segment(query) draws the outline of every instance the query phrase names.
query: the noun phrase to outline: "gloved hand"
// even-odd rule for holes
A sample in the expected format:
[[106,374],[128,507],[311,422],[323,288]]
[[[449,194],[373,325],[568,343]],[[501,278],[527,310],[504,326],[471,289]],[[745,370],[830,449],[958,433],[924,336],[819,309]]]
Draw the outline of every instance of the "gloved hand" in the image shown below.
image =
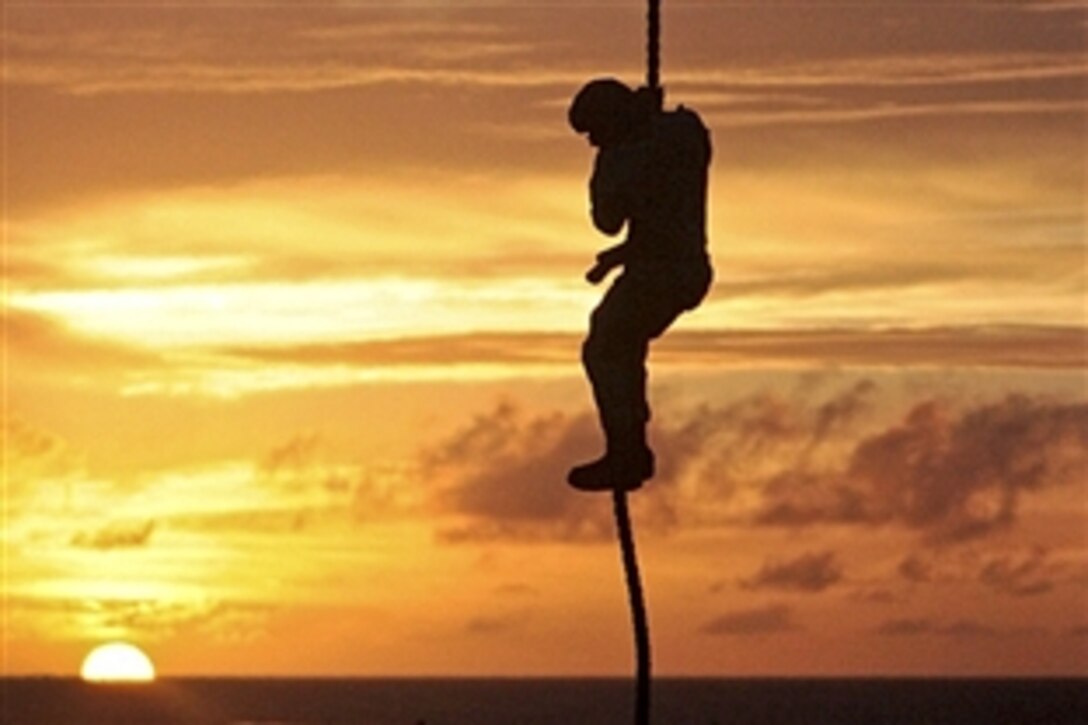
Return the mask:
[[627,243],[625,242],[602,251],[596,256],[596,264],[586,272],[585,278],[590,283],[595,285],[601,282],[608,274],[613,269],[624,264],[627,251]]

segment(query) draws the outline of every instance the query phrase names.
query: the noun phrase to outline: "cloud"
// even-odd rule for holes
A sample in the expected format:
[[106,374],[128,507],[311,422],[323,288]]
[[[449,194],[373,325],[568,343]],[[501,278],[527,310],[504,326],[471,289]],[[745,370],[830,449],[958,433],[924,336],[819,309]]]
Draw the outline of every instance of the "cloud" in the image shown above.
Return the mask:
[[[4,499],[3,503],[9,518],[7,525],[12,528],[8,535],[14,537],[15,526],[21,515],[37,508],[48,509],[55,504],[55,499],[64,497],[70,489],[69,484],[77,479],[86,470],[86,454],[75,447],[64,437],[22,419],[10,410],[5,417],[1,434],[4,456]],[[50,504],[50,494],[54,494],[54,501]],[[51,486],[55,481],[59,486]]]
[[203,636],[214,642],[240,643],[261,636],[274,607],[261,603],[193,598],[122,598],[84,597],[76,599],[13,595],[5,601],[13,617],[26,617],[30,627],[42,641],[58,638],[131,638],[143,640],[160,640],[174,637]]
[[361,461],[343,454],[324,434],[305,430],[288,436],[249,460],[237,460],[215,466],[163,471],[146,479],[143,486],[156,493],[156,498],[171,503],[153,512],[156,519],[172,530],[210,533],[227,536],[233,533],[260,536],[322,537],[327,530],[348,531],[364,523],[401,521],[420,514],[424,489],[419,484],[416,467],[400,461]]
[[793,559],[768,561],[752,576],[741,581],[742,586],[747,589],[775,589],[805,592],[821,592],[841,581],[843,577],[843,570],[833,551],[823,551],[803,554]]
[[541,591],[535,586],[525,582],[511,582],[499,585],[493,588],[493,593],[498,596],[503,597],[523,598],[540,596]]
[[549,43],[539,38],[532,44],[516,23],[501,25],[450,12],[429,17],[376,6],[359,15],[331,8],[246,14],[245,30],[227,33],[221,10],[209,7],[184,21],[148,19],[136,24],[124,13],[105,18],[83,15],[78,22],[44,24],[24,15],[14,19],[9,37],[13,84],[47,86],[78,95],[164,91],[228,93],[316,92],[381,84],[427,83],[513,86],[533,81],[531,58]]
[[80,531],[73,535],[71,542],[74,547],[104,551],[120,549],[142,548],[148,544],[156,526],[153,520],[137,522],[117,522],[93,531]]
[[1040,548],[1035,548],[1024,555],[1005,555],[992,558],[982,567],[979,577],[980,581],[999,592],[1018,597],[1034,596],[1047,593],[1054,589],[1055,582],[1047,565],[1047,552]]
[[16,482],[46,477],[62,476],[79,469],[83,464],[82,458],[63,437],[9,414],[5,416],[3,431],[6,473],[10,481]]
[[529,416],[512,403],[504,402],[487,413],[476,416],[468,425],[423,453],[423,475],[428,479],[439,478],[446,482],[437,493],[437,506],[444,512],[464,518],[467,522],[442,529],[442,538],[454,541],[500,538],[596,541],[612,536],[610,510],[591,497],[572,492],[565,484],[566,473],[574,462],[590,458],[594,439],[599,439],[594,420],[587,414],[569,416],[559,413]]
[[[527,24],[524,3],[500,3],[485,14],[438,3],[423,13],[374,4],[340,8],[295,7],[273,13],[247,12],[245,24],[224,22],[222,8],[205,7],[181,21],[173,17],[136,22],[125,12],[104,17],[77,12],[66,22],[46,22],[31,13],[13,16],[8,38],[14,82],[45,85],[79,93],[176,90],[226,92],[314,91],[370,84],[452,79],[459,84],[523,86],[537,82],[570,86],[606,67],[637,74],[637,61],[623,44],[603,43],[593,29],[604,25],[641,37],[640,15],[612,7],[593,7],[564,12],[533,12]],[[860,89],[1003,84],[1066,76],[1082,71],[1075,32],[1044,14],[1027,14],[1014,7],[988,8],[985,24],[969,24],[977,37],[972,44],[948,47],[948,35],[932,31],[978,18],[977,13],[949,8],[903,24],[900,7],[878,3],[867,9],[865,38],[842,32],[859,19],[853,9],[821,7],[820,12],[796,14],[731,7],[701,8],[697,27],[718,27],[719,34],[684,33],[693,50],[690,62],[673,70],[670,82],[681,87]],[[1043,49],[1025,37],[1044,32],[1050,41]],[[792,53],[768,53],[767,48],[785,47],[788,39]],[[826,42],[833,29],[839,31],[832,46]]]
[[783,125],[806,125],[858,123],[883,120],[957,116],[1027,115],[1044,115],[1067,114],[1073,116],[1081,116],[1088,112],[1088,101],[1060,99],[1056,100],[1033,100],[1011,101],[998,100],[950,103],[883,104],[866,107],[829,108],[816,110],[802,109],[788,111],[730,112],[708,113],[705,117],[716,127],[733,127]]
[[756,636],[782,633],[801,629],[793,620],[792,611],[789,607],[779,604],[773,604],[767,606],[733,611],[722,615],[703,624],[699,629],[701,633],[718,636]]
[[[927,366],[933,364],[1016,368],[1075,369],[1088,367],[1088,358],[1081,344],[1087,331],[1078,327],[1044,326],[1030,327],[982,326],[875,330],[845,328],[822,330],[783,329],[769,330],[678,330],[654,345],[653,361],[660,365],[683,364],[746,365],[754,362],[808,364]],[[401,366],[433,364],[493,364],[512,365],[569,364],[581,338],[581,333],[492,331],[428,336],[407,336],[394,339],[321,344],[225,347],[221,351],[226,355],[263,362],[317,365]],[[863,384],[848,397],[826,403],[831,407],[822,412],[825,428],[836,424],[842,417],[862,414],[870,389]]]
[[[415,486],[407,485],[408,471],[395,465],[368,465],[354,461],[338,460],[329,443],[322,435],[314,432],[303,432],[291,436],[265,453],[255,466],[255,486],[275,494],[273,503],[277,508],[265,511],[254,519],[254,525],[264,520],[276,528],[289,527],[298,531],[329,516],[346,515],[355,522],[392,519],[416,512],[420,506]],[[244,512],[242,517],[249,517],[260,512]]]
[[968,638],[991,637],[998,635],[1000,631],[991,626],[972,619],[960,619],[952,621],[944,621],[927,618],[906,618],[888,620],[883,623],[875,630],[879,635],[900,637],[933,636],[957,638]]
[[97,338],[78,333],[51,316],[12,307],[5,307],[2,320],[5,339],[10,351],[12,366],[22,374],[31,374],[42,369],[93,369],[97,377],[110,371],[155,368],[162,364],[161,357],[135,346]]
[[977,544],[961,547],[940,546],[929,548],[925,554],[912,553],[902,558],[896,568],[896,573],[900,579],[916,587],[920,585],[951,586],[972,588],[980,584],[994,593],[1013,598],[1039,597],[1069,586],[1074,588],[1083,586],[1086,569],[1082,553],[1077,548],[1057,553],[1040,545],[993,550]]
[[[515,332],[497,329],[430,335],[408,335],[387,339],[287,344],[276,342],[218,347],[198,365],[145,378],[143,383],[129,387],[130,392],[143,394],[179,389],[211,395],[240,396],[268,389],[337,386],[377,380],[499,380],[523,376],[568,376],[576,372],[577,350],[583,334],[551,331]],[[655,345],[652,363],[659,368],[698,367],[739,368],[757,364],[927,367],[934,365],[991,367],[1006,369],[1076,370],[1088,366],[1081,341],[1085,330],[1073,327],[978,327],[883,330],[848,328],[825,330],[677,330]],[[865,414],[867,390],[861,388],[850,398],[828,402],[845,408],[822,410],[824,430],[815,436],[839,434],[828,427]],[[457,295],[443,296],[444,309],[452,327],[476,312],[472,308],[464,315],[449,313],[459,304]],[[412,319],[432,319],[429,312],[422,310]],[[250,364],[260,364],[262,375],[252,375]],[[496,318],[494,327],[504,324]]]
[[[275,446],[262,457],[257,466],[260,477],[268,482],[294,488],[304,487],[313,482],[311,474],[320,467],[320,448],[322,444],[320,436],[315,433],[301,433],[293,436],[284,442]],[[338,482],[332,481],[332,488],[338,488]]]
[[798,329],[728,331],[676,331],[654,348],[654,362],[704,362],[708,364],[724,364],[754,361],[866,366],[873,365],[922,366],[934,365],[1056,369],[1078,369],[1088,367],[1088,357],[1083,346],[1085,328],[1073,326],[979,326],[867,329],[844,327],[820,330]]
[[898,573],[905,579],[914,583],[921,583],[930,581],[932,574],[932,565],[921,557],[915,554],[911,554],[902,560],[897,568]]
[[854,601],[884,605],[897,603],[903,600],[902,594],[886,587],[864,587],[851,592],[850,596]]
[[526,618],[526,613],[491,615],[480,615],[470,618],[465,627],[466,632],[473,635],[505,635],[524,626]]
[[[106,372],[126,373],[118,384],[127,394],[197,394],[216,397],[238,397],[270,390],[330,387],[385,380],[507,379],[523,375],[568,376],[575,373],[581,333],[548,331],[510,332],[498,329],[446,334],[411,334],[389,339],[286,343],[259,341],[272,335],[266,324],[288,324],[287,336],[335,337],[323,307],[341,298],[371,302],[383,292],[383,285],[363,284],[360,289],[297,307],[298,320],[285,323],[281,303],[286,296],[313,299],[308,287],[262,291],[231,289],[219,296],[162,294],[163,309],[179,310],[229,297],[232,311],[213,324],[195,325],[192,316],[177,315],[167,324],[110,311],[116,323],[131,339],[142,335],[145,327],[165,345],[181,339],[193,346],[212,345],[207,351],[175,364],[137,348],[74,333],[43,315],[17,312],[13,332],[17,362],[42,361],[27,372],[95,365],[96,376],[107,381]],[[690,366],[744,367],[760,364],[927,367],[933,365],[991,367],[1005,369],[1072,370],[1088,367],[1081,342],[1086,332],[1077,327],[979,327],[896,330],[839,329],[827,330],[678,330],[655,345],[652,362],[659,368]],[[503,326],[502,315],[486,294],[463,294],[443,290],[427,304],[410,302],[397,313],[406,320],[431,320],[431,306],[444,308],[439,321],[455,327],[485,308],[491,308],[485,327]],[[866,415],[869,393],[863,388],[843,400],[827,401],[843,410],[825,409],[816,439],[841,433],[828,427]],[[104,318],[79,309],[76,299],[65,301],[79,325],[101,326]],[[222,340],[232,334],[252,338],[253,343],[223,345]],[[517,301],[531,291],[510,290]],[[133,293],[133,304],[147,298]],[[431,295],[429,284],[418,287]]]
[[1088,403],[1057,403],[1012,394],[1000,401],[958,411],[934,399],[916,404],[901,422],[857,442],[845,463],[837,470],[784,469],[768,479],[764,485],[762,508],[756,519],[762,524],[799,525],[816,523],[895,524],[919,531],[933,540],[950,541],[969,539],[1010,527],[1015,521],[1021,498],[1031,492],[1062,485],[1083,485],[1083,472],[1088,464]]
[[871,397],[877,386],[871,380],[862,379],[841,394],[822,403],[816,410],[813,435],[814,443],[818,445],[834,435],[840,434],[872,408]]
[[290,346],[243,347],[227,348],[222,351],[228,355],[258,361],[331,366],[347,364],[360,366],[465,365],[479,364],[520,365],[562,364],[569,367],[574,365],[580,337],[571,333],[474,332],[464,334],[402,337],[394,339],[339,343]]
[[[864,379],[816,398],[759,393],[718,405],[706,404],[687,410],[658,408],[650,438],[659,456],[657,477],[635,499],[644,528],[662,534],[680,527],[801,527],[823,525],[899,528],[916,532],[927,543],[955,543],[1010,529],[1016,522],[1023,498],[1047,489],[1083,484],[1082,474],[1088,464],[1088,403],[1067,403],[1015,394],[996,401],[960,406],[933,398],[914,403],[900,419],[873,425],[877,386]],[[531,415],[512,403],[503,403],[422,453],[424,477],[439,481],[435,502],[440,512],[460,518],[460,524],[442,529],[447,540],[510,538],[596,541],[613,536],[608,507],[569,492],[563,481],[571,464],[597,454],[600,438],[593,416],[556,413]],[[832,554],[816,552],[791,561],[769,563],[746,582],[749,587],[776,586],[815,591],[840,581],[841,570]],[[992,584],[1018,576],[1026,587],[1031,565],[994,562],[988,575]],[[900,563],[900,575],[917,582],[931,575],[925,562],[918,557]]]
[[238,642],[251,640],[262,632],[271,607],[261,604],[208,600],[96,600],[82,603],[83,618],[91,624],[90,628],[117,632],[129,636],[143,636],[155,638],[164,638],[181,634],[197,632],[219,642]]

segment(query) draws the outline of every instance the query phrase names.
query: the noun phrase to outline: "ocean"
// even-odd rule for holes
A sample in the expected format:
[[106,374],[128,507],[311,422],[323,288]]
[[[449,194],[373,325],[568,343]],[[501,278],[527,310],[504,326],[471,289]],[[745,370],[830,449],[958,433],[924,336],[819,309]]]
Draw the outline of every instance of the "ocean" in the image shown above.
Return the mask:
[[[162,679],[148,685],[93,685],[70,678],[7,678],[0,681],[0,720],[6,725],[476,725],[626,725],[632,719],[633,682],[621,679],[223,679],[195,678]],[[1088,725],[1088,679],[707,679],[669,678],[654,680],[651,721],[656,725],[972,725]]]

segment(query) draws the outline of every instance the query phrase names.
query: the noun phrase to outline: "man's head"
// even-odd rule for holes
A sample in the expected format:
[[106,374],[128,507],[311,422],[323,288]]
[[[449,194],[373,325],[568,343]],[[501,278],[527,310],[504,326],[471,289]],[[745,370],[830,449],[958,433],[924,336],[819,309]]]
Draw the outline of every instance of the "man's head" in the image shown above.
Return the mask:
[[636,93],[620,81],[610,78],[591,80],[576,94],[569,109],[568,116],[570,125],[576,132],[588,134],[590,142],[596,147],[604,147],[622,140],[632,128],[636,109]]

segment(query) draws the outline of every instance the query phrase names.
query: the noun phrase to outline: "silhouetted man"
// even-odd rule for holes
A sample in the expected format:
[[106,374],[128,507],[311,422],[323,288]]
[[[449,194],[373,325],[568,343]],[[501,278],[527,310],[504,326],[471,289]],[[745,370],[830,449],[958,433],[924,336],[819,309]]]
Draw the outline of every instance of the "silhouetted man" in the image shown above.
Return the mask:
[[600,459],[571,469],[568,482],[583,491],[632,490],[654,475],[654,456],[646,442],[646,425],[651,415],[646,396],[648,342],[660,336],[682,312],[695,308],[706,295],[712,276],[705,231],[707,180],[711,151],[709,133],[697,115],[681,106],[673,112],[660,112],[656,93],[647,89],[636,91],[613,79],[593,80],[577,93],[568,112],[573,130],[586,134],[598,151],[590,183],[591,214],[594,225],[605,234],[615,235],[627,226],[627,240],[600,253],[586,276],[591,283],[599,283],[615,266],[624,268],[591,316],[589,333],[581,354],[592,387],[606,441],[606,452]]

